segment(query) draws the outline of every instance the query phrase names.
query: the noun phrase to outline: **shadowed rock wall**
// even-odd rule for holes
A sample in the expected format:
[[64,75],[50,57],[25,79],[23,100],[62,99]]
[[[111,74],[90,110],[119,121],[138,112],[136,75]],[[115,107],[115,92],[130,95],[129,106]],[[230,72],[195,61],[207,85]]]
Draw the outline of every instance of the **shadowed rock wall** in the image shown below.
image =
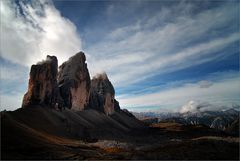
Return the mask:
[[59,68],[58,78],[58,82],[60,91],[60,93],[64,101],[64,106],[77,111],[82,110],[87,106],[89,102],[90,83],[90,78],[86,62],[85,63],[86,59],[84,52],[79,52],[61,65]]
[[24,96],[22,106],[25,107],[31,105],[38,105],[36,104],[44,105],[57,106],[61,106],[62,104],[62,100],[59,94],[59,90],[57,82],[57,77],[58,61],[56,57],[54,56],[50,56],[48,55],[46,60],[39,63],[31,66],[30,75],[28,86],[28,90],[26,94]]

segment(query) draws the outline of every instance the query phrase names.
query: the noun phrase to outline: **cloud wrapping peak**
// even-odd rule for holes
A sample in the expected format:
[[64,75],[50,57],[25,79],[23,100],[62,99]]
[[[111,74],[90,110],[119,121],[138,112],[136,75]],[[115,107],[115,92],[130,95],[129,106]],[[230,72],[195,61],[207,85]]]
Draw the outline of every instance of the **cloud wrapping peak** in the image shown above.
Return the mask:
[[47,54],[54,55],[58,56],[59,64],[68,59],[72,55],[78,52],[81,48],[81,40],[74,24],[66,18],[62,17],[60,13],[54,6],[51,2],[43,0],[41,1],[33,1],[29,3],[20,0],[18,4],[13,1],[8,1],[4,0],[0,1],[1,5],[1,48],[0,52],[2,57],[7,60],[26,66],[29,66],[45,58]]
[[201,111],[202,111],[203,108],[206,108],[210,106],[209,104],[205,103],[199,103],[201,102],[190,100],[192,101],[189,101],[185,106],[184,104],[180,110],[180,113],[185,113],[189,112],[194,113]]
[[186,113],[190,112],[191,113],[195,113],[209,111],[223,111],[231,108],[235,109],[239,109],[239,105],[238,104],[234,104],[234,103],[230,105],[216,105],[205,102],[197,101],[198,100],[194,101],[192,100],[190,101],[186,104],[181,107],[179,111],[181,113]]

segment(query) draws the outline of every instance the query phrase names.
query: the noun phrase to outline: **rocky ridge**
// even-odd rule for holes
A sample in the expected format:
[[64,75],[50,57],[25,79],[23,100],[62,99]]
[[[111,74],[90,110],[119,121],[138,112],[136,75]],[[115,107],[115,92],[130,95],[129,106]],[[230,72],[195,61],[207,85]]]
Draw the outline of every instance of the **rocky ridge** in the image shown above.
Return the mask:
[[115,90],[106,73],[99,74],[90,79],[90,75],[87,66],[85,54],[83,52],[79,52],[70,58],[60,66],[58,71],[58,62],[56,56],[47,56],[46,60],[31,67],[30,77],[29,81],[28,90],[23,99],[22,107],[27,107],[30,105],[47,105],[54,108],[68,108],[75,111],[81,111],[87,109],[93,109],[104,113],[110,115],[116,112],[120,112],[120,108],[119,103],[115,98]]

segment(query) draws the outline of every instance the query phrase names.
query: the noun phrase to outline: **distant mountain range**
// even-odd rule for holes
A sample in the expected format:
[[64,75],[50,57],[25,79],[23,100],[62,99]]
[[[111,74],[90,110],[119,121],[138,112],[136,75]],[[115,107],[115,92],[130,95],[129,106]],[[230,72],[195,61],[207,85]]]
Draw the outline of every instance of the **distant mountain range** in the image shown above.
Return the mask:
[[226,131],[233,134],[238,135],[239,133],[239,128],[234,128],[234,126],[238,127],[239,123],[239,119],[240,111],[239,111],[234,108],[230,108],[230,109],[219,111],[199,111],[180,113],[181,112],[169,113],[145,112],[137,113],[133,113],[137,118],[146,122],[146,123],[167,122],[174,122],[186,125],[200,125],[198,124],[209,126],[207,127],[213,128],[219,130]]

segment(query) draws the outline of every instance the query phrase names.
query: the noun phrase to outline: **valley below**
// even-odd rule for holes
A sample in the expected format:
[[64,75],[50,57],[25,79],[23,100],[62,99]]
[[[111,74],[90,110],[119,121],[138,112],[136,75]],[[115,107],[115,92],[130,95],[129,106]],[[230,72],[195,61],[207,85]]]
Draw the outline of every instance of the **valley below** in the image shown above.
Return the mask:
[[201,125],[186,125],[170,122],[163,122],[147,125],[133,117],[129,117],[123,112],[113,114],[109,116],[94,110],[87,110],[76,112],[67,109],[62,111],[54,109],[35,106],[34,108],[22,108],[15,111],[1,111],[1,159],[6,160],[10,159],[15,160],[19,159],[24,160],[28,159],[33,160],[51,160],[55,159],[68,160],[78,159],[83,160],[151,160],[188,159],[192,160],[196,159],[200,160],[211,159],[226,160],[239,160],[239,137],[233,136],[224,132]]

